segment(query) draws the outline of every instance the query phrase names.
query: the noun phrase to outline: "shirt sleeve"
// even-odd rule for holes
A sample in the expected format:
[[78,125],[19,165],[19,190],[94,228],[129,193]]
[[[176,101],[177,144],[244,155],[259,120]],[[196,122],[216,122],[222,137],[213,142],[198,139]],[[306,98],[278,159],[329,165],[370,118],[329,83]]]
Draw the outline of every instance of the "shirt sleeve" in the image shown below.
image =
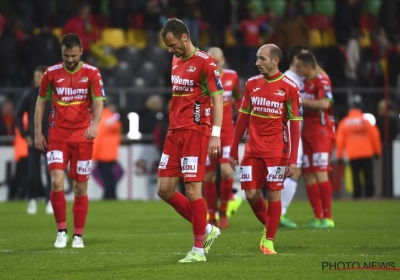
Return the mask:
[[251,106],[249,92],[250,92],[250,88],[249,81],[248,81],[245,86],[244,90],[244,94],[243,95],[241,107],[240,106],[239,112],[247,114],[250,114],[251,112]]
[[322,78],[318,84],[318,99],[324,99],[329,100],[332,104],[333,102],[333,98],[331,84],[329,80],[325,78]]
[[93,71],[93,75],[91,81],[91,94],[92,100],[104,100],[106,99],[105,95],[104,86],[101,76],[100,72],[96,69],[97,70]]
[[215,61],[212,59],[207,59],[204,64],[203,71],[208,92],[209,95],[212,96],[220,94],[223,94],[223,87],[219,71],[217,68]]
[[54,89],[52,84],[51,79],[49,72],[49,71],[46,70],[42,79],[40,86],[38,99],[43,100],[49,100],[53,97],[52,96]]
[[301,96],[299,92],[299,88],[298,87],[292,88],[291,86],[289,93],[289,97],[286,105],[287,107],[287,112],[288,116],[287,116],[289,120],[302,120],[303,118],[303,112]]

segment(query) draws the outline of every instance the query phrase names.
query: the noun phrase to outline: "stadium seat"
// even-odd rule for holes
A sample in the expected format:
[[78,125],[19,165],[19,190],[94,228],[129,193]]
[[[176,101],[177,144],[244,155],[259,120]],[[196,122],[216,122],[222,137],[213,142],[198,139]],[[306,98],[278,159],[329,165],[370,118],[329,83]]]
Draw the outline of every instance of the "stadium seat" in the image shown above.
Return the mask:
[[225,43],[226,47],[232,47],[236,46],[236,40],[233,33],[230,28],[226,28],[225,31]]
[[63,35],[62,28],[53,28],[52,30],[52,34],[54,34],[59,40],[61,42]]
[[335,13],[336,8],[336,4],[334,0],[317,0],[319,1],[315,1],[315,13],[318,14],[322,14],[330,17],[334,15]]
[[327,16],[326,15],[318,14],[311,14],[306,17],[307,21],[307,24],[310,29],[312,29],[327,30],[329,27],[329,21]]
[[309,32],[309,42],[310,46],[316,48],[321,47],[323,46],[321,32],[319,30],[315,29],[310,29]]
[[372,15],[377,16],[378,16],[381,4],[381,0],[364,0],[364,7],[363,7],[365,12]]
[[369,30],[363,29],[362,31],[364,35],[363,39],[361,40],[360,45],[362,48],[366,48],[371,47],[371,39]]
[[145,31],[142,29],[137,29],[130,28],[127,32],[127,38],[126,45],[128,46],[132,46],[142,49],[146,48],[147,44],[147,37]]
[[335,44],[336,42],[335,34],[333,29],[329,29],[327,30],[321,31],[321,35],[322,43],[324,47],[329,47]]
[[275,11],[276,14],[280,17],[284,16],[285,12],[286,4],[286,0],[270,0],[265,2],[267,2],[268,7]]
[[117,28],[106,28],[101,31],[101,39],[100,41],[101,45],[108,45],[114,48],[120,48],[126,45],[125,36],[123,29]]

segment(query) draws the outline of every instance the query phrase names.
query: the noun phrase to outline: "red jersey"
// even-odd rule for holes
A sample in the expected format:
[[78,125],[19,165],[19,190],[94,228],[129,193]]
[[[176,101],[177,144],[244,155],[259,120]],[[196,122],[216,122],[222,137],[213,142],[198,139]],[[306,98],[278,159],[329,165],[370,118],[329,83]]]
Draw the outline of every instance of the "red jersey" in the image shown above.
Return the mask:
[[72,72],[68,71],[62,63],[57,64],[47,68],[40,85],[39,99],[48,100],[52,99],[52,107],[49,119],[49,128],[48,137],[49,141],[76,142],[91,142],[94,140],[88,140],[84,137],[84,133],[90,125],[92,120],[91,109],[93,100],[101,99],[105,101],[105,95],[101,76],[97,68],[83,62],[80,62],[79,68]]
[[170,122],[169,130],[188,129],[196,130],[208,136],[211,136],[210,123],[210,117],[211,111],[210,106],[210,96],[224,93],[219,72],[216,65],[215,60],[206,53],[196,48],[187,58],[179,58],[173,57],[172,64],[171,78],[172,84],[172,97],[169,124]]
[[[330,105],[329,108],[320,112],[315,112],[311,110],[304,110],[304,119],[303,123],[302,136],[311,139],[315,139],[316,132],[320,131],[321,133],[325,135],[334,137],[334,124],[332,110]],[[325,99],[332,103],[333,99],[331,86],[331,82],[328,76],[322,73],[318,73],[314,78],[310,80],[306,80],[304,86],[304,93],[302,93],[302,99],[316,100]]]
[[[233,100],[237,101],[242,98],[240,88],[239,77],[235,71],[228,69],[224,69],[221,75],[221,79],[223,86],[224,91],[222,96],[223,98],[223,116],[222,127],[225,128],[232,129],[233,123],[233,114],[232,110],[233,104]],[[211,115],[212,117],[212,112]]]
[[301,99],[299,89],[295,83],[282,73],[279,73],[271,79],[266,79],[261,75],[255,76],[247,80],[244,91],[243,101],[240,110],[241,113],[250,114],[249,127],[249,133],[245,148],[245,154],[250,157],[273,158],[289,158],[290,150],[290,142],[287,122],[290,120],[302,120],[302,114]]

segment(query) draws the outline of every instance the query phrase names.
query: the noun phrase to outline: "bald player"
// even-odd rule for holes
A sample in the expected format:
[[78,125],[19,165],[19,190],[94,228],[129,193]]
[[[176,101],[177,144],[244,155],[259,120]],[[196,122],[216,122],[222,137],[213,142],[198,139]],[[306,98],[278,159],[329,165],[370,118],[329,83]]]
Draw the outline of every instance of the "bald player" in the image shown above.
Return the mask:
[[[217,208],[219,211],[219,228],[224,229],[228,227],[228,202],[237,207],[241,204],[241,197],[236,197],[237,201],[233,201],[233,194],[232,190],[233,182],[233,172],[229,165],[229,156],[231,140],[232,140],[234,127],[233,122],[233,105],[238,111],[241,101],[241,94],[238,75],[234,70],[224,69],[225,61],[223,51],[219,48],[215,47],[211,47],[207,53],[215,59],[221,78],[224,90],[223,97],[223,119],[221,131],[221,154],[215,159],[211,159],[207,156],[206,165],[206,170],[204,188],[204,196],[206,201],[208,213],[208,220],[210,224],[216,225],[217,221],[216,216]],[[218,163],[220,163],[221,173],[219,209],[217,206],[218,195],[216,185],[216,171]]]

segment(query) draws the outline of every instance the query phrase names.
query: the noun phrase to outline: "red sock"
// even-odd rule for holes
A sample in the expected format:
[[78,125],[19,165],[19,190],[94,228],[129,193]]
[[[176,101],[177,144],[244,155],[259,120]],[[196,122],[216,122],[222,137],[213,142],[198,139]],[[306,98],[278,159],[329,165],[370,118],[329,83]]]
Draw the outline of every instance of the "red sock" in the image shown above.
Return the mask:
[[201,198],[190,202],[192,211],[192,228],[194,236],[194,247],[201,248],[203,248],[204,244],[204,239],[206,226],[207,224],[207,211],[206,204],[203,198]]
[[175,192],[174,196],[170,199],[171,200],[165,201],[169,204],[183,217],[190,222],[192,222],[192,207],[189,200],[183,195],[179,192]]
[[250,205],[254,213],[259,221],[265,226],[266,222],[267,214],[266,204],[263,198],[261,196],[255,203],[251,204]]
[[219,211],[221,216],[226,216],[226,213],[227,205],[232,193],[233,179],[234,178],[230,178],[228,179],[222,179],[220,183],[220,197],[221,201]]
[[316,183],[306,187],[307,195],[314,212],[315,218],[321,219],[323,216],[321,203],[321,199],[319,185]]
[[274,240],[275,235],[279,225],[280,218],[282,207],[282,206],[280,199],[279,201],[272,201],[268,202],[268,207],[266,216],[267,216],[266,220],[267,234],[266,238],[270,240]]
[[88,211],[88,196],[86,195],[84,196],[80,196],[82,197],[75,196],[73,206],[74,226],[74,234],[81,235],[82,235],[85,224]]
[[332,190],[332,187],[330,181],[326,181],[319,184],[319,188],[320,192],[322,205],[323,211],[323,217],[326,218],[330,219],[332,218],[331,213]]
[[217,191],[216,187],[215,182],[205,182],[203,191],[204,193],[204,198],[206,202],[207,208],[207,210],[209,214],[209,219],[211,220],[215,220],[215,214],[217,206],[216,207],[217,201]]
[[56,191],[51,190],[50,195],[50,199],[53,209],[54,215],[58,228],[58,230],[66,229],[66,202],[64,192],[63,190],[55,192]]

